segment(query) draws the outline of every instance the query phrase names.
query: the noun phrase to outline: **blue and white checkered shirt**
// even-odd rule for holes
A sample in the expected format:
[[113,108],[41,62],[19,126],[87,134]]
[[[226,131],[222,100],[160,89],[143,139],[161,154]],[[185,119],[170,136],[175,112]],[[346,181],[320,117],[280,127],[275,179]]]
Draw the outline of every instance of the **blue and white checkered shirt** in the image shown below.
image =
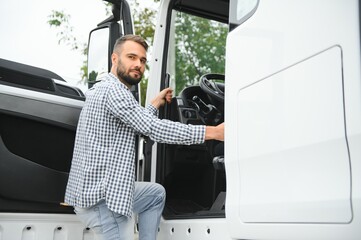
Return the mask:
[[126,86],[110,73],[103,80],[87,91],[86,100],[80,115],[77,130],[71,169],[65,196],[65,202],[70,205],[80,207],[90,207],[104,198],[109,209],[120,214],[131,217],[135,176],[135,134],[139,133],[150,137],[153,141],[171,144],[198,144],[204,142],[205,132],[205,126],[197,125],[188,125],[157,118],[157,109],[151,105],[146,108],[140,106]]

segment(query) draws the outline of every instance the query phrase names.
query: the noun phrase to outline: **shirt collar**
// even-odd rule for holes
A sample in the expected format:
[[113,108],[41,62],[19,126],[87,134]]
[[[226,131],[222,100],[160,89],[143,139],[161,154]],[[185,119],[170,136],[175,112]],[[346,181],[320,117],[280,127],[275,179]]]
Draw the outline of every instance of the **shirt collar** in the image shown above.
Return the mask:
[[113,73],[109,72],[109,74],[110,78],[108,78],[114,81],[115,81],[121,85],[121,86],[130,91],[130,89],[116,77]]

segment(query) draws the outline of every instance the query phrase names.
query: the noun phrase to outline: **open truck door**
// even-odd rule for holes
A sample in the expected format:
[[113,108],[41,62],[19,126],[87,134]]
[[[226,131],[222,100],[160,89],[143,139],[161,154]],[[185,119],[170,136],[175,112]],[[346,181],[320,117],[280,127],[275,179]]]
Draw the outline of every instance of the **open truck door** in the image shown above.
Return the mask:
[[361,119],[360,34],[360,10],[359,1],[312,1],[308,0],[296,1],[281,0],[277,1],[244,1],[230,0],[230,21],[233,29],[228,35],[226,49],[226,93],[225,103],[226,139],[225,160],[227,180],[226,216],[231,238],[236,239],[360,239],[361,212],[360,185],[361,167]]
[[[79,116],[85,97],[81,90],[70,85],[61,77],[57,74],[47,70],[6,60],[0,58],[0,239],[6,240],[17,239],[37,239],[41,240],[56,239],[93,239],[93,233],[79,222],[73,212],[73,208],[64,204],[64,195],[73,152],[76,129]],[[113,16],[100,23],[96,29],[91,32],[89,40],[88,68],[90,84],[102,71],[108,72],[111,66],[110,57],[115,40],[123,34],[133,33],[128,3],[124,0],[110,1],[113,5]],[[138,89],[134,88],[133,93],[137,96]]]

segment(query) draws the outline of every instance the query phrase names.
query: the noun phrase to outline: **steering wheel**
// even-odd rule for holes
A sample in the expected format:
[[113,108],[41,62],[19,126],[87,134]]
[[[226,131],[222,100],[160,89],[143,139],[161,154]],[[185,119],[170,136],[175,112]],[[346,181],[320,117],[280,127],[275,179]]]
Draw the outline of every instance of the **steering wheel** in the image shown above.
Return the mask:
[[[212,74],[206,74],[200,77],[200,79],[199,84],[202,90],[212,98],[222,102],[224,102],[224,87],[225,75],[223,74],[216,74],[210,73]],[[215,80],[221,80],[224,82],[222,83],[216,82]]]

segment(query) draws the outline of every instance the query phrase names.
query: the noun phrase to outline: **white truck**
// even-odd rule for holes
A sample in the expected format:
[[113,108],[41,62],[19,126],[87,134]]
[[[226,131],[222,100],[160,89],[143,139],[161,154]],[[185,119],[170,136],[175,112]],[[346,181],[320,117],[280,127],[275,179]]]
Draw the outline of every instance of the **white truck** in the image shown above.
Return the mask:
[[[225,143],[210,141],[200,145],[186,146],[159,144],[139,137],[137,160],[137,177],[139,181],[151,181],[161,183],[167,191],[167,199],[157,239],[168,240],[202,239],[207,240],[231,239],[278,240],[361,240],[361,142],[360,1],[353,0],[161,0],[159,9],[148,78],[147,101],[168,85],[177,90],[172,102],[161,110],[160,117],[191,124],[215,124],[225,121]],[[33,239],[41,240],[58,239],[76,240],[95,239],[92,231],[78,221],[71,208],[62,204],[72,153],[77,120],[85,97],[80,90],[70,86],[56,74],[45,70],[0,59],[0,240]],[[113,17],[104,21],[90,34],[88,64],[90,84],[100,72],[109,71],[109,55],[115,39],[124,34],[133,33],[131,14],[126,0],[108,0],[114,4]],[[200,36],[202,26],[206,26],[213,35]],[[217,60],[215,64],[207,65],[210,58]],[[138,88],[134,88],[134,96],[139,99]],[[181,26],[192,26],[190,31]],[[201,54],[193,52],[204,49]]]

